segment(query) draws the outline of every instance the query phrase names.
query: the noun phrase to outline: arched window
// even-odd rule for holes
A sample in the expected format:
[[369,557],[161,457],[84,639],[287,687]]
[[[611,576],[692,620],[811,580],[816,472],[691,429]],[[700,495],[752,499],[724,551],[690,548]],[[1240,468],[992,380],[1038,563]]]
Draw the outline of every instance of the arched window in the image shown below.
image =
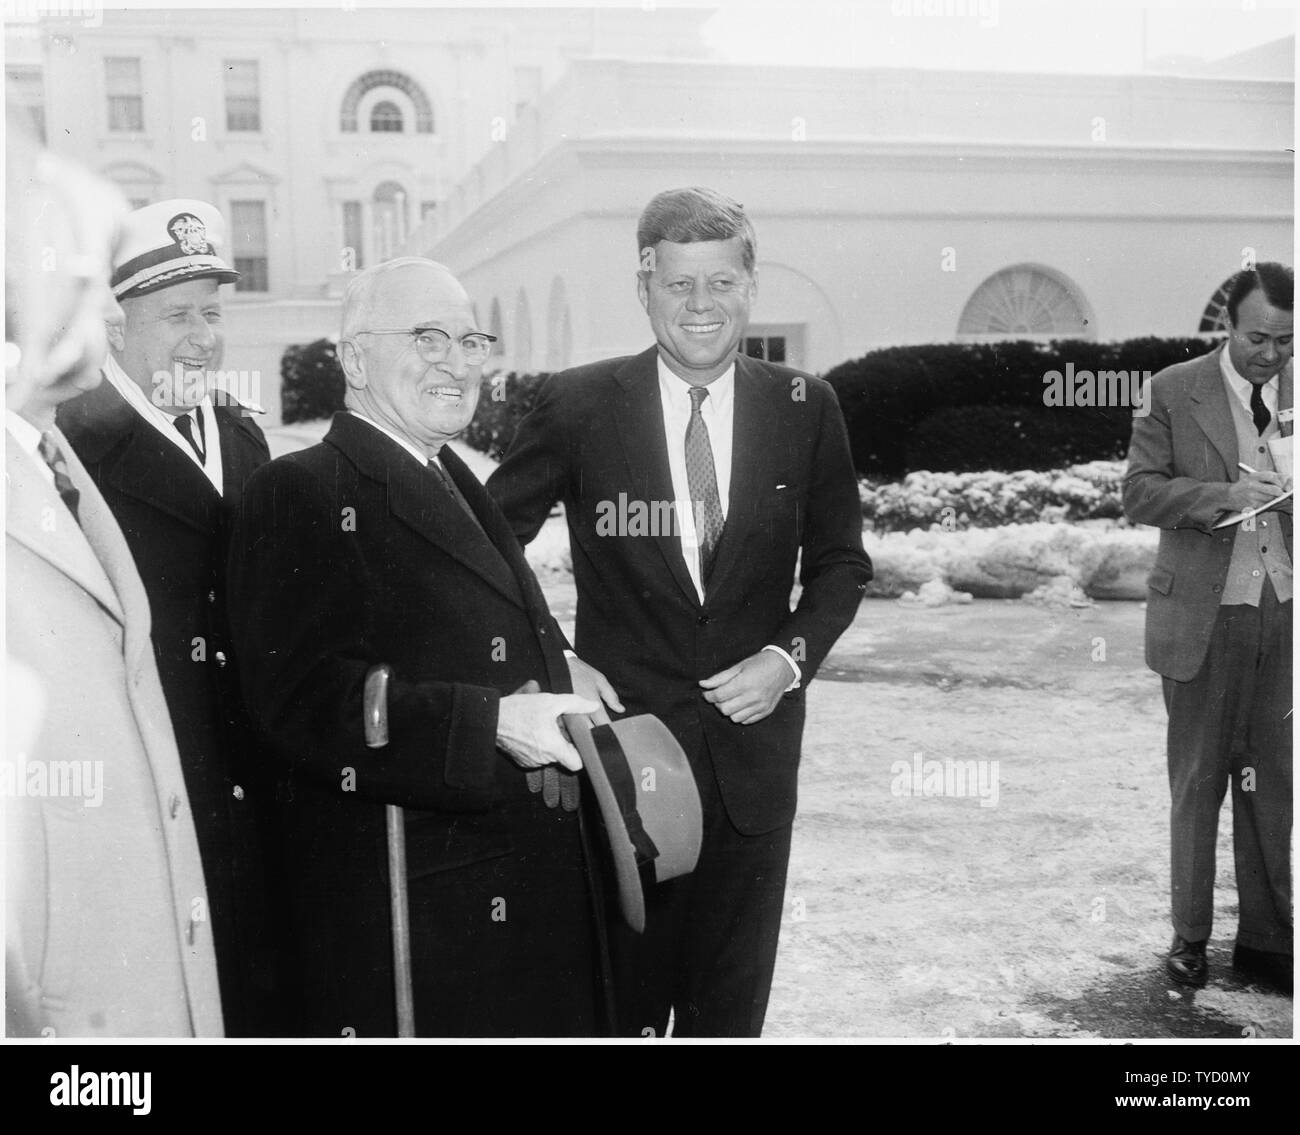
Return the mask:
[[395,103],[385,100],[375,104],[370,113],[370,131],[375,132],[386,132],[401,133],[404,129],[403,117],[401,110]]
[[1203,311],[1198,328],[1198,333],[1227,333],[1230,329],[1228,320],[1227,299],[1229,287],[1234,277],[1229,277],[1217,289]]
[[[409,98],[414,108],[415,120],[415,133],[434,133],[434,120],[431,102],[422,87],[402,71],[391,70],[379,70],[366,73],[352,83],[345,94],[340,111],[340,131],[346,133],[358,133],[358,112],[361,101],[367,93],[381,87],[393,88]],[[371,119],[373,129],[374,114]]]
[[1061,275],[1036,266],[1025,264],[1004,269],[985,280],[973,294],[963,310],[957,331],[959,336],[985,339],[1008,338],[1093,338],[1095,330],[1078,290]]
[[374,193],[372,207],[372,247],[375,251],[374,263],[380,263],[397,255],[407,236],[407,194],[397,182],[387,181],[377,186]]

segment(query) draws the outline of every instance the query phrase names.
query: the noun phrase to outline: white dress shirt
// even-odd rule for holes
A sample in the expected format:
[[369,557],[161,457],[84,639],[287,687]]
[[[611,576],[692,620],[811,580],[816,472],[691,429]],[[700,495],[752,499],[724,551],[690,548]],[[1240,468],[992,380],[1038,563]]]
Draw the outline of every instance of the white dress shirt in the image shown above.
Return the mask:
[[[1227,346],[1220,353],[1220,369],[1230,389],[1237,395],[1249,413],[1251,411],[1250,401],[1254,384],[1239,374],[1232,361]],[[1261,394],[1262,401],[1276,423],[1277,419],[1280,388],[1280,377],[1275,375],[1262,385]]]
[[[104,367],[105,377],[139,415],[200,468],[218,493],[223,494],[224,487],[220,439],[214,407],[210,394],[206,392],[199,406],[202,410],[204,427],[201,434],[196,420],[191,429],[196,439],[202,439],[206,456],[202,459],[176,427],[174,417],[153,404],[141,389],[124,371],[110,353]],[[188,414],[193,420],[195,415],[192,409]]]
[[417,447],[407,439],[401,436],[355,409],[349,409],[349,413],[368,424],[401,446],[409,453],[423,466],[427,466],[432,462],[445,471],[446,467],[439,457],[430,458]]
[[[674,502],[673,510],[681,542],[683,557],[700,602],[704,602],[704,587],[699,544],[686,466],[685,437],[692,413],[691,385],[674,373],[659,354],[657,358],[657,370]],[[701,404],[700,413],[708,431],[722,516],[725,522],[729,508],[729,494],[733,455],[734,421],[735,363],[706,386],[710,395]],[[793,671],[794,680],[786,691],[799,687],[802,677],[801,669],[788,652],[775,644],[762,648],[781,655]]]
[[56,487],[54,473],[39,452],[39,446],[42,435],[41,431],[26,419],[10,409],[5,409],[6,429],[23,450],[32,458],[40,473],[51,487]]

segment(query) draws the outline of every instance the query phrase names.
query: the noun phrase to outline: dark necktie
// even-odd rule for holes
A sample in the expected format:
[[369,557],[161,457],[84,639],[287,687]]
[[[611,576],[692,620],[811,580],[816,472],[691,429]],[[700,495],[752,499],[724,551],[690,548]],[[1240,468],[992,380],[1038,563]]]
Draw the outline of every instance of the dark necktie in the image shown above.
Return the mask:
[[56,489],[73,516],[79,522],[78,507],[80,494],[70,476],[66,460],[52,433],[42,432],[37,451],[52,471]]
[[428,467],[441,482],[447,491],[478,528],[483,528],[469,503],[463,495],[449,473],[439,460],[432,460],[428,461]]
[[686,468],[699,549],[702,580],[707,580],[723,525],[723,520],[713,455],[707,426],[702,417],[700,406],[709,393],[706,387],[691,387],[692,410],[685,436]]
[[1271,415],[1262,398],[1262,384],[1252,384],[1250,405],[1257,431],[1260,435],[1267,429],[1271,421]]
[[[195,407],[193,420],[188,413],[173,417],[173,424],[178,431],[190,445],[198,457],[201,463],[206,464],[206,441],[201,407]],[[198,437],[196,438],[193,427],[195,419],[198,424]]]

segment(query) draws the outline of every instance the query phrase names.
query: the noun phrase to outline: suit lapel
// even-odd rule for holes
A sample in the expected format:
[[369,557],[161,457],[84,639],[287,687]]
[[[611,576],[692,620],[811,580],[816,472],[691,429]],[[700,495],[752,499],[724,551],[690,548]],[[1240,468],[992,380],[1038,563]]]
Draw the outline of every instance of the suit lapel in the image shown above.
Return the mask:
[[63,450],[72,481],[81,494],[78,513],[83,523],[79,526],[53,487],[11,434],[7,434],[5,459],[7,486],[6,533],[45,560],[84,589],[120,623],[125,623],[125,610],[105,566],[90,543],[93,534],[103,527],[103,517],[96,511],[105,507],[87,473],[77,460],[71,445],[55,429],[54,434]]
[[250,421],[236,412],[218,406],[214,411],[220,438],[223,478],[223,494],[227,507],[233,511],[239,509],[245,483],[253,471],[269,457],[261,431]]
[[89,465],[99,465],[104,484],[203,532],[210,532],[219,521],[221,500],[215,489],[201,469],[126,403],[111,383],[104,380],[96,390],[76,400],[58,420],[65,426],[81,459]]
[[[368,423],[347,412],[336,413],[324,441],[338,448],[369,478],[386,486],[389,511],[425,539],[489,582],[516,606],[527,607],[514,573],[484,531],[434,479],[437,474],[421,466],[406,450]],[[473,476],[457,461],[467,477]]]
[[[658,348],[653,347],[629,361],[614,375],[618,390],[614,408],[616,426],[630,477],[631,499],[649,502],[674,500],[657,371]],[[698,596],[682,554],[680,535],[674,531],[656,533],[652,538],[670,574],[690,600],[698,604]]]
[[1233,481],[1238,479],[1237,464],[1239,460],[1235,427],[1228,401],[1228,393],[1220,367],[1219,354],[1227,347],[1222,347],[1204,357],[1189,396],[1191,401],[1191,414],[1222,459],[1226,480]]
[[773,388],[758,364],[743,355],[737,355],[733,408],[732,459],[727,518],[706,590],[706,599],[726,585],[727,576],[739,565],[746,536],[755,522],[758,502],[772,489],[771,456],[780,444],[780,415],[771,411],[769,400],[773,397],[789,398],[789,390],[782,387]]

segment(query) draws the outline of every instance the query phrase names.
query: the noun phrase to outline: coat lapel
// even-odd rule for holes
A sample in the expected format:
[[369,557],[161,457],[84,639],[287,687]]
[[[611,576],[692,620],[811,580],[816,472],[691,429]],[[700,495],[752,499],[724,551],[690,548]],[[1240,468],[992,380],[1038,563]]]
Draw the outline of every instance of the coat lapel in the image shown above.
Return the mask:
[[239,509],[246,480],[258,466],[270,459],[264,438],[259,428],[239,412],[217,407],[215,415],[220,436],[224,494],[227,508],[234,511]]
[[90,478],[77,460],[71,445],[55,429],[54,434],[64,452],[71,479],[81,494],[79,505],[80,526],[67,509],[57,492],[11,434],[7,434],[5,459],[7,490],[6,533],[77,583],[120,623],[125,623],[125,610],[105,566],[90,543],[93,533],[103,528],[103,519],[96,509],[107,511]]
[[1227,347],[1221,347],[1204,357],[1189,395],[1191,403],[1191,414],[1222,459],[1225,472],[1224,480],[1234,481],[1238,479],[1238,453],[1235,427],[1228,401],[1228,392],[1221,373],[1219,355]]
[[[336,413],[324,441],[342,451],[368,478],[385,485],[390,512],[425,539],[486,580],[512,602],[526,609],[524,597],[512,570],[485,532],[435,480],[437,474],[419,465],[412,455],[377,429],[348,412]],[[456,462],[467,477],[473,478],[461,463]]]
[[[658,347],[653,347],[629,361],[613,376],[619,389],[614,408],[617,430],[630,476],[631,498],[648,502],[672,501],[674,497],[665,433],[657,370]],[[652,538],[671,576],[691,601],[698,604],[698,596],[682,554],[680,536],[674,531],[656,533]]]
[[71,403],[58,419],[85,464],[98,465],[104,484],[203,532],[210,532],[219,521],[222,501],[201,469],[127,404],[112,384],[104,380],[97,389]]

